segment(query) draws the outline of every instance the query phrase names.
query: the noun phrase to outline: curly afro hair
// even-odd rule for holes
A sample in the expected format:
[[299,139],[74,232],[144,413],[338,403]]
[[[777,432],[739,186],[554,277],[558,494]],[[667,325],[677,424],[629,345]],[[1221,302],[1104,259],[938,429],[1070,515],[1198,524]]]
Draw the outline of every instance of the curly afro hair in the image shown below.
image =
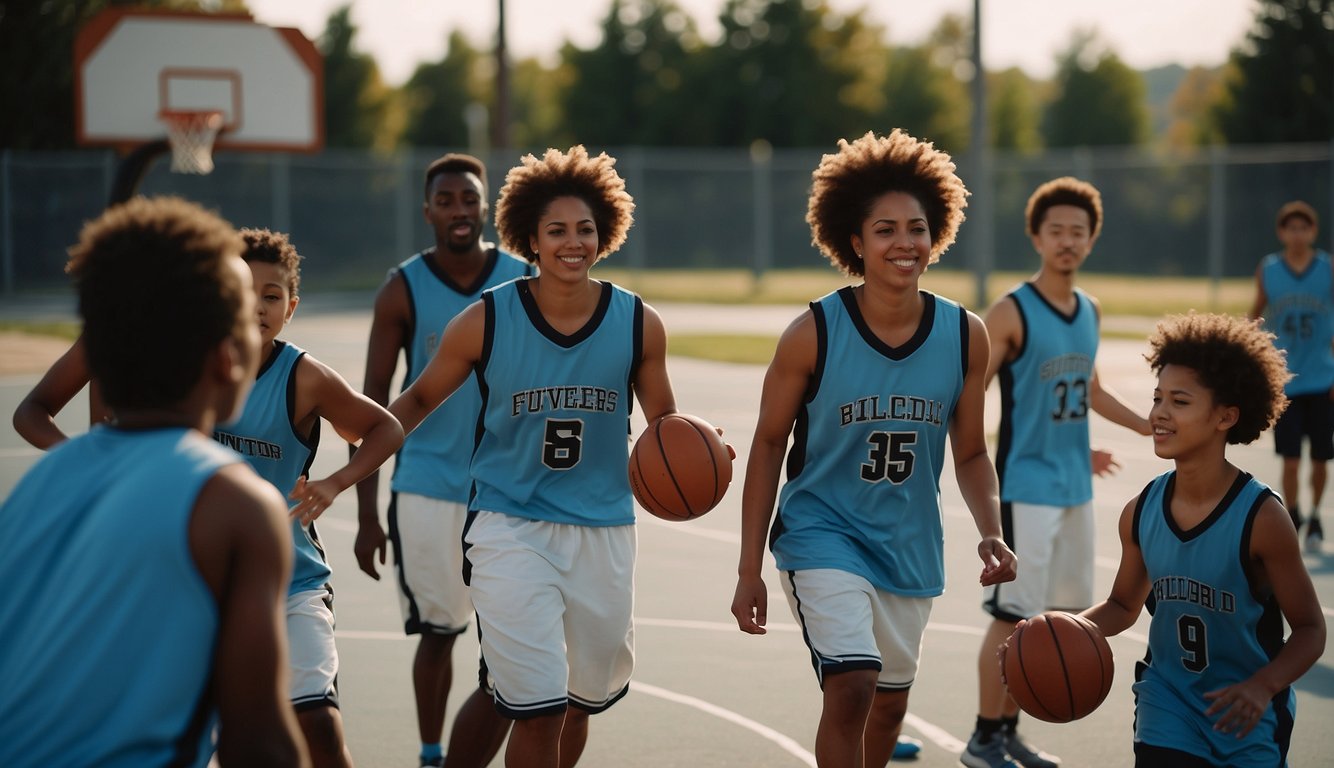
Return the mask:
[[1081,208],[1088,213],[1090,227],[1090,238],[1097,237],[1101,228],[1103,216],[1102,200],[1099,191],[1090,183],[1069,176],[1053,179],[1039,186],[1030,197],[1026,205],[1025,216],[1027,230],[1030,235],[1037,235],[1048,211],[1052,206],[1067,205]]
[[1169,317],[1159,322],[1149,339],[1150,351],[1145,357],[1154,373],[1159,374],[1167,365],[1177,365],[1193,370],[1203,385],[1211,391],[1216,403],[1239,408],[1238,422],[1227,433],[1228,444],[1248,444],[1273,425],[1288,404],[1283,385],[1290,379],[1284,354],[1274,346],[1274,335],[1264,330],[1260,322],[1227,315],[1192,313]]
[[847,275],[860,276],[864,274],[864,262],[853,250],[851,236],[858,234],[876,199],[890,192],[904,192],[917,199],[925,211],[932,243],[928,264],[936,263],[943,252],[953,243],[964,216],[968,191],[955,173],[956,168],[949,155],[934,148],[932,143],[916,139],[898,128],[885,137],[876,137],[873,131],[852,142],[840,138],[837,153],[824,155],[814,172],[806,219],[812,230],[812,242],[835,266]]
[[633,220],[634,201],[626,190],[624,181],[614,169],[615,159],[604,153],[591,157],[583,145],[576,145],[565,153],[549,148],[540,160],[530,153],[522,158],[521,164],[508,171],[497,202],[495,216],[497,232],[504,247],[513,253],[523,254],[528,261],[537,263],[537,254],[530,248],[530,236],[537,234],[539,222],[552,200],[561,197],[574,197],[583,200],[591,209],[598,236],[598,261],[622,246]]
[[278,265],[287,278],[287,289],[292,296],[298,295],[300,279],[300,263],[302,258],[290,241],[286,234],[272,231],[268,229],[245,228],[238,231],[247,244],[242,257],[246,262],[254,261]]
[[[229,260],[239,258],[245,244],[230,224],[200,206],[175,197],[153,198],[137,197],[110,208],[83,227],[78,243],[71,248],[67,270],[76,283],[90,375],[100,383],[105,401],[114,410],[164,407],[181,401],[198,381],[210,350],[254,317],[241,314],[252,289],[248,277],[242,282]],[[144,343],[144,312],[149,309],[165,321],[155,324],[153,343]]]

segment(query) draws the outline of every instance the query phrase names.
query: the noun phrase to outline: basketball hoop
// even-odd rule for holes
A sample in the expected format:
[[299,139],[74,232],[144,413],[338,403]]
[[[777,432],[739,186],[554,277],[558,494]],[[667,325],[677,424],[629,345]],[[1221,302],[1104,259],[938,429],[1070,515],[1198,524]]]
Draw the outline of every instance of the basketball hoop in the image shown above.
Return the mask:
[[169,143],[172,150],[171,172],[206,175],[214,169],[212,154],[215,139],[224,124],[221,111],[188,111],[164,110],[159,113],[160,120],[166,125]]

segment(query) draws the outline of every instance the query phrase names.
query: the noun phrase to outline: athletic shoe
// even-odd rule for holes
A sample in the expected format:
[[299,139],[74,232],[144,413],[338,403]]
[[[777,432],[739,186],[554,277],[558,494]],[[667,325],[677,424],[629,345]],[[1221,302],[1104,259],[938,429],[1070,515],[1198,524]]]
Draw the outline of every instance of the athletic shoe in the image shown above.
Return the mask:
[[1312,554],[1318,554],[1322,552],[1323,536],[1323,530],[1321,522],[1319,518],[1313,517],[1309,520],[1305,541],[1306,551]]
[[1044,752],[1027,743],[1017,732],[1003,729],[1001,737],[1006,753],[1016,762],[1025,768],[1057,768],[1060,764],[1060,759]]
[[441,768],[444,764],[444,756],[438,756],[440,757],[428,758],[420,758],[421,762],[420,763],[421,768]]
[[999,733],[994,734],[988,742],[984,743],[979,740],[980,734],[975,731],[971,737],[964,752],[960,756],[959,761],[969,768],[1017,768],[1016,764],[1009,759],[1006,754],[1003,741]]
[[922,741],[904,735],[900,735],[891,756],[891,760],[900,761],[916,759],[922,748]]

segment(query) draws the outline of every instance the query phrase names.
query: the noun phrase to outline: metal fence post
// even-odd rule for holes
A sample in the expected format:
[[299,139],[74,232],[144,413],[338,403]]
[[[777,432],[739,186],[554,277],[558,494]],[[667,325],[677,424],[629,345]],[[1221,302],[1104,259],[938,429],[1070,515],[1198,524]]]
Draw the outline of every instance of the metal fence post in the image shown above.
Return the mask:
[[753,288],[758,291],[760,281],[771,266],[773,246],[773,195],[772,164],[773,150],[768,141],[756,140],[750,146],[750,157],[752,170],[753,230]]
[[1212,145],[1210,149],[1209,215],[1208,230],[1207,257],[1209,284],[1210,308],[1215,311],[1219,308],[1225,244],[1224,219],[1225,213],[1226,173],[1225,150],[1221,145]]

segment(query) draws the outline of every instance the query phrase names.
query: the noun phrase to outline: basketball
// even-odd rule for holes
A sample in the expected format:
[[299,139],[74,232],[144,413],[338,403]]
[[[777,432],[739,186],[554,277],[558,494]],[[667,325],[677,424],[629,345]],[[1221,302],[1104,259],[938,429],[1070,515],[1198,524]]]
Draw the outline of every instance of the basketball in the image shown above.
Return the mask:
[[649,425],[634,444],[629,461],[629,478],[632,491],[640,505],[657,517],[671,521],[695,519],[713,509],[724,496],[732,477],[731,457],[728,448],[714,426],[698,417],[682,413],[664,415]]
[[1049,611],[1031,619],[1010,638],[1002,659],[1003,677],[1009,693],[1026,713],[1048,722],[1063,723],[1082,718],[1095,710],[1109,693],[1113,679],[1113,657],[1106,639],[1096,625],[1082,617],[1060,611]]

